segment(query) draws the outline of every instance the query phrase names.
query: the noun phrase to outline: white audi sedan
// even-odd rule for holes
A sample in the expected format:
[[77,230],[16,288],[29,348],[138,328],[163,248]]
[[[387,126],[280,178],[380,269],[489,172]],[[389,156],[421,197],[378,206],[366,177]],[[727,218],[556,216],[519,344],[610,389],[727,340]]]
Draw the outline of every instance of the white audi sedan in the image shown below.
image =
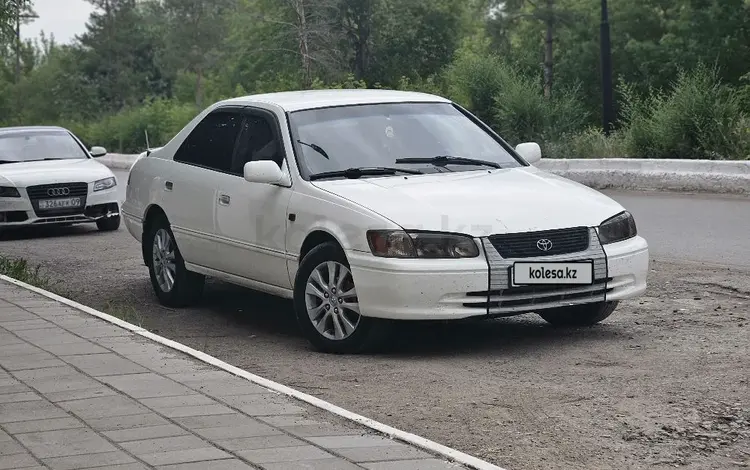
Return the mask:
[[428,94],[379,90],[328,90],[263,94],[217,102],[201,113],[164,146],[141,157],[131,170],[122,211],[127,229],[142,245],[143,257],[158,299],[167,306],[185,306],[199,299],[206,276],[292,299],[303,334],[322,352],[357,353],[384,336],[395,320],[445,320],[500,317],[534,312],[553,325],[583,326],[596,324],[610,315],[621,300],[636,297],[645,291],[649,260],[647,241],[638,235],[633,217],[619,204],[599,192],[531,166],[542,157],[539,145],[530,142],[513,148],[481,121],[452,101]]
[[93,159],[107,154],[103,147],[94,147],[89,151],[76,136],[68,130],[60,127],[29,126],[0,128],[0,230],[28,226],[93,223],[102,231],[118,230],[120,224],[119,205],[116,190],[117,181],[115,175],[105,166]]

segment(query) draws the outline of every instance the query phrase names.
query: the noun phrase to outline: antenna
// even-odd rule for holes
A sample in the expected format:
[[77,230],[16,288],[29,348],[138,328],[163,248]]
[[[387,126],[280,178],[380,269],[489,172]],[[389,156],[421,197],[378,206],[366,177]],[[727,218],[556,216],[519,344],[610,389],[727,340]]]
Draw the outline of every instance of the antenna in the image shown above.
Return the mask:
[[150,143],[149,142],[148,133],[147,129],[144,129],[146,145],[146,156],[150,155],[151,151]]

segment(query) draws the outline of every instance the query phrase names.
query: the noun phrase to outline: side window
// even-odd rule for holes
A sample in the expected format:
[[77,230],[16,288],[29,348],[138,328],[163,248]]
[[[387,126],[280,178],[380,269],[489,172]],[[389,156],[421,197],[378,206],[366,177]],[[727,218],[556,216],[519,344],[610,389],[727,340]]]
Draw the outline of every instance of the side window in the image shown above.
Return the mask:
[[233,152],[243,119],[243,115],[239,111],[231,110],[218,110],[209,114],[196,126],[183,143],[175,155],[175,161],[196,165],[224,172],[230,171]]
[[269,160],[275,161],[281,168],[283,161],[283,156],[280,145],[279,138],[274,131],[272,126],[268,119],[259,115],[247,115],[237,145],[237,149],[232,166],[231,172],[238,175],[242,175],[244,166],[248,161]]

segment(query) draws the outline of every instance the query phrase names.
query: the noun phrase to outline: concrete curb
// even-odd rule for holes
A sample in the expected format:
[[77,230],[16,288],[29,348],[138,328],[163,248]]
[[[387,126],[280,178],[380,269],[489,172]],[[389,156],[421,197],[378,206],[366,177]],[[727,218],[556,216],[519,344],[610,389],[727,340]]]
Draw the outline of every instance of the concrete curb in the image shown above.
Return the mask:
[[129,323],[110,315],[69,299],[10,277],[0,274],[0,279],[41,295],[130,331],[167,347],[177,350],[269,390],[282,394],[366,427],[383,434],[395,440],[401,441],[475,470],[506,470],[501,467],[422,437],[387,425],[347,410],[313,396],[251,373],[222,361],[205,353],[164,337],[155,334],[141,327]]
[[[689,192],[750,195],[750,160],[740,161],[687,160],[667,159],[642,159],[613,158],[609,159],[542,159],[536,166],[543,170],[572,180],[596,189],[612,189]],[[97,160],[113,169],[128,170],[136,160],[139,155],[117,154],[109,154]]]
[[718,194],[750,194],[750,161],[677,160],[673,159],[636,159],[614,158],[612,159],[543,159],[537,166],[543,170],[578,182],[596,189],[618,189],[664,191],[720,193]]

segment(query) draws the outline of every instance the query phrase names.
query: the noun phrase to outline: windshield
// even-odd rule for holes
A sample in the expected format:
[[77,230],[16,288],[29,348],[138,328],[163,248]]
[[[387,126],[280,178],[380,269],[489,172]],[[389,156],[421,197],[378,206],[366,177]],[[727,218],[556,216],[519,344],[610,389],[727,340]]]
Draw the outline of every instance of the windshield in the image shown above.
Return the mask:
[[396,162],[400,159],[427,158],[447,156],[490,162],[504,168],[522,166],[502,144],[450,103],[395,103],[391,104],[356,105],[298,111],[290,113],[290,122],[303,178],[315,174],[364,167],[397,167],[407,169],[418,169],[425,173],[450,172],[493,169],[479,162],[472,164],[442,163],[438,165],[426,162]]
[[62,130],[42,131],[25,131],[0,133],[0,162],[11,163],[58,159],[84,159],[89,157],[84,150],[68,132]]

